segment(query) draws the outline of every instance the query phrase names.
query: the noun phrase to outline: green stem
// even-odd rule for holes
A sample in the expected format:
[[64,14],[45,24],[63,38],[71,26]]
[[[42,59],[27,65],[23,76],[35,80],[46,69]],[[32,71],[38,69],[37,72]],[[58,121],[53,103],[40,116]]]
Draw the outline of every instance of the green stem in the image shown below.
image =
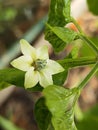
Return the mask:
[[86,42],[96,53],[97,55],[98,53],[98,47],[89,39],[85,36],[81,34],[80,33],[80,38]]
[[78,85],[79,90],[82,90],[88,82],[94,75],[98,70],[98,61],[93,68],[83,81],[81,82],[79,86]]
[[98,58],[96,57],[84,57],[82,58],[70,59],[58,60],[57,62],[61,64],[64,68],[71,68],[76,67],[89,65],[94,64],[98,61]]
[[93,48],[93,49],[98,55],[98,49],[96,45],[84,35],[84,33],[81,28],[77,22],[73,17],[72,20],[72,21],[77,28],[79,32],[80,32],[79,37],[83,40],[92,48]]

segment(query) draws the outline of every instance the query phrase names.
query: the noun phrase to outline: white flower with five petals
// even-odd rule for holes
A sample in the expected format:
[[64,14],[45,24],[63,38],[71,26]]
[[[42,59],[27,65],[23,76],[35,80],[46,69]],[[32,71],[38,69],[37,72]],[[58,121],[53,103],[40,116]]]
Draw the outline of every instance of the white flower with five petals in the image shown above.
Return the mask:
[[36,49],[29,44],[26,40],[22,39],[21,41],[20,39],[21,50],[23,54],[23,56],[20,56],[20,57],[16,59],[11,62],[11,65],[16,68],[26,72],[25,75],[25,79],[24,84],[25,88],[29,88],[34,87],[39,81],[39,84],[43,87],[48,87],[46,86],[51,85],[53,84],[52,75],[55,74],[59,73],[63,71],[64,71],[64,69],[61,65],[54,61],[49,59],[48,50],[47,46],[43,46],[37,49]]

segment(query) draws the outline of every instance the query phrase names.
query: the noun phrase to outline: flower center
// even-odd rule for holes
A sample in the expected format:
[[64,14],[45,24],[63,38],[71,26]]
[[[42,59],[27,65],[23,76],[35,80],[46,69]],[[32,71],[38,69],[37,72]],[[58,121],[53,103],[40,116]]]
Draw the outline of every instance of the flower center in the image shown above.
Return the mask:
[[40,70],[45,68],[47,63],[47,61],[46,60],[38,59],[34,62],[33,61],[34,70],[40,71]]

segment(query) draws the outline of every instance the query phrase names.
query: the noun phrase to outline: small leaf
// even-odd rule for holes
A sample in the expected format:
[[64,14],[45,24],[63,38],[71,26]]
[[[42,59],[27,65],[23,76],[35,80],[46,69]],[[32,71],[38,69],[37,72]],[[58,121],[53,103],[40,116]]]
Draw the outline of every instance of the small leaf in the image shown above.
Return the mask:
[[[86,42],[82,41],[83,46],[81,47],[80,52],[79,52],[81,56],[91,56],[91,57],[96,55],[95,51],[86,44],[84,43]],[[97,43],[94,45],[97,45],[98,41],[96,38],[96,40],[90,39],[95,43]]]
[[5,82],[0,82],[0,90],[1,90],[10,86],[11,85]]
[[[25,72],[14,68],[6,68],[8,69],[4,69],[0,70],[0,89],[1,89],[5,88],[9,86],[9,84],[12,84],[20,87],[24,87],[24,82]],[[36,86],[29,89],[27,90],[34,91],[42,91],[43,89],[38,83]]]
[[51,0],[49,13],[48,24],[52,25],[53,26],[66,26],[64,25],[70,21],[70,0]]
[[48,24],[47,23],[47,27],[50,28],[46,31],[45,35],[45,39],[49,41],[52,45],[54,49],[55,52],[59,52],[63,50],[65,48],[66,44],[70,43],[71,42],[77,38],[77,33],[67,28],[63,27],[53,27]]
[[7,82],[7,83],[19,86],[22,86],[23,88],[24,84],[24,78],[25,72],[22,71],[17,69],[11,68],[6,68],[8,69],[4,69],[0,70],[0,82],[3,82],[1,81],[6,82]]
[[39,83],[34,87],[26,89],[33,92],[40,91],[40,93],[43,89],[43,86],[42,88]]
[[[66,42],[71,42],[69,41],[71,40],[67,41],[66,37],[67,39],[66,34],[68,33],[63,33],[66,31],[62,28],[63,29],[57,28],[59,29],[53,28],[53,30],[50,29],[55,26],[60,27],[64,27],[67,23],[71,22],[70,11],[70,0],[51,0],[50,7],[47,24],[48,26],[49,24],[50,28],[48,27],[46,27],[45,34],[45,39],[49,41],[52,45],[54,48],[55,52],[59,52],[64,49],[64,48],[66,44]],[[60,33],[60,37],[59,35]],[[70,37],[72,37],[71,35]]]
[[79,47],[78,46],[74,46],[73,48],[67,57],[68,58],[76,59],[78,56],[79,51]]
[[4,130],[24,130],[22,129],[17,127],[10,121],[0,116],[0,125],[3,129],[4,127]]
[[93,14],[98,15],[98,0],[92,0],[94,1],[90,0],[87,0],[87,2],[89,9]]
[[62,72],[57,74],[53,75],[53,80],[55,85],[63,85],[66,79],[67,79],[68,73],[68,69],[64,69],[66,70]]
[[43,90],[43,93],[45,97],[46,101],[46,105],[51,113],[52,115],[52,123],[55,130],[77,130],[75,125],[74,122],[74,107],[77,100],[79,94],[78,93],[77,88],[71,89],[65,89],[59,86],[51,85],[53,86],[49,86]]
[[51,114],[47,108],[45,104],[45,100],[43,97],[39,99],[35,105],[34,114],[35,112],[35,117],[37,121],[38,125],[40,129],[41,130],[47,130],[47,129],[49,126],[51,122]]

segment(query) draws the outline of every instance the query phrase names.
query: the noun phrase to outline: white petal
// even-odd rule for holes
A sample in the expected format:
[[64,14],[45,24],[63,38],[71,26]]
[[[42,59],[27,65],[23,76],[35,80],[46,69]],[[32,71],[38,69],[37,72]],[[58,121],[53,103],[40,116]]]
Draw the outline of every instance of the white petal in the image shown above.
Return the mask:
[[44,46],[41,47],[37,49],[37,59],[49,59],[48,48],[48,47],[44,45]]
[[52,76],[50,74],[43,71],[42,71],[40,72],[39,73],[39,81],[40,85],[44,87],[44,88],[48,86],[53,84]]
[[11,64],[12,66],[23,71],[28,71],[29,67],[30,68],[32,62],[33,64],[32,58],[29,56],[22,56],[12,61]]
[[25,85],[24,83],[25,88],[31,88],[35,86],[38,82],[38,76],[39,76],[37,71],[34,71],[34,68],[31,67],[26,73],[25,76]]
[[28,55],[32,57],[34,61],[36,58],[36,49],[29,44],[26,40],[22,39],[21,41],[20,39],[21,49],[21,50],[24,55]]
[[56,74],[64,71],[64,69],[60,64],[55,61],[51,60],[47,60],[47,65],[46,69],[52,74]]

